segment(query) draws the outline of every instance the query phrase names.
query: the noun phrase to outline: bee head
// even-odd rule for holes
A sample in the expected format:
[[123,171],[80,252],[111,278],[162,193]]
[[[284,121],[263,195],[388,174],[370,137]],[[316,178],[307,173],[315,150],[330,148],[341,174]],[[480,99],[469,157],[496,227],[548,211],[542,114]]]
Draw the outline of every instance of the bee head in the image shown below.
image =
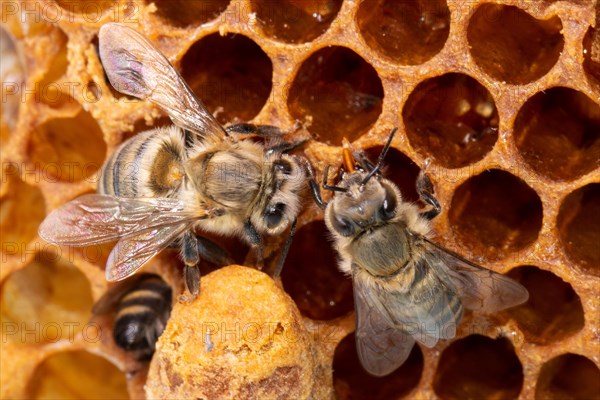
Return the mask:
[[[356,162],[347,141],[344,143],[343,158],[343,165],[347,172],[342,175],[341,182],[336,186],[323,186],[334,192],[334,196],[326,211],[326,222],[331,230],[342,236],[348,237],[373,228],[382,224],[395,217],[398,203],[401,199],[399,190],[389,181],[381,177],[380,170],[397,128],[393,128],[387,142],[380,155],[377,164],[373,165],[368,162],[362,163],[369,166],[368,171],[364,166],[355,166]],[[325,182],[327,175],[327,168],[325,174]]]
[[344,176],[339,187],[347,190],[336,192],[326,211],[326,221],[331,230],[343,236],[352,236],[385,223],[395,217],[397,206],[401,198],[399,191],[391,182],[378,176],[372,178],[363,184],[364,180],[368,173],[359,170]]
[[299,164],[294,157],[286,154],[274,154],[268,156],[266,173],[269,179],[265,179],[265,198],[267,201],[253,214],[252,219],[253,224],[261,231],[273,235],[278,234],[285,230],[296,218],[299,212],[300,207],[298,194],[303,187],[305,180],[305,171]]

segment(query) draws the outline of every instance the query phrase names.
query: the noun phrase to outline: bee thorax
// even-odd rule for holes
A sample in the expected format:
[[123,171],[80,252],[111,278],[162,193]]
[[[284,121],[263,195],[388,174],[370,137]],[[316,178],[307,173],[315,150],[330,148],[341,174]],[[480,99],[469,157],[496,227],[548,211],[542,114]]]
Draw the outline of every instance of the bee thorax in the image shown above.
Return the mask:
[[222,152],[211,153],[200,163],[199,168],[193,168],[191,174],[196,186],[202,195],[216,203],[233,210],[243,210],[253,203],[260,190],[263,177],[260,162],[251,158],[242,156],[234,152]]
[[[366,231],[360,235],[350,244],[349,248],[353,260],[373,275],[378,276],[387,276],[395,274],[400,269],[408,262],[410,255],[409,244],[405,229],[401,226],[397,224],[390,224],[379,228]],[[397,240],[392,241],[388,238],[394,238]]]

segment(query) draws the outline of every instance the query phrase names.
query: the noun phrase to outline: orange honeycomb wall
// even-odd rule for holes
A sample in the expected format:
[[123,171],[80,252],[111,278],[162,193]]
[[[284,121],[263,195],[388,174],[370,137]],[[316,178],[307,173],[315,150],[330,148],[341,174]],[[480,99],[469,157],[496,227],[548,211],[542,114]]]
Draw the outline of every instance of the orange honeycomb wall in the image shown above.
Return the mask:
[[[250,121],[290,128],[299,120],[306,127],[295,134],[313,137],[301,150],[321,176],[325,165],[340,166],[342,137],[375,159],[393,126],[399,128],[384,173],[399,186],[406,201],[419,201],[413,184],[426,158],[433,160],[428,170],[443,210],[434,221],[435,241],[494,271],[507,274],[528,287],[529,302],[496,315],[466,314],[456,339],[428,349],[416,345],[405,365],[384,379],[367,376],[358,363],[353,340],[354,321],[351,281],[338,271],[321,213],[308,196],[281,279],[282,289],[291,297],[332,374],[319,395],[349,399],[406,398],[583,399],[600,398],[600,11],[597,0],[397,0],[231,0],[59,0],[5,1],[0,4],[2,100],[0,139],[1,328],[0,398],[143,398],[148,369],[118,349],[110,339],[111,317],[92,318],[91,307],[107,290],[103,269],[112,245],[72,249],[48,245],[37,236],[37,228],[47,213],[77,196],[94,190],[99,168],[121,142],[146,129],[170,123],[158,108],[115,92],[106,80],[97,52],[99,27],[108,21],[121,21],[144,33],[171,61],[220,122]],[[147,266],[174,286],[181,289],[180,267],[173,252],[166,251]],[[251,264],[247,246],[230,239],[221,241],[240,264]],[[284,238],[273,238],[269,250],[274,254]]]

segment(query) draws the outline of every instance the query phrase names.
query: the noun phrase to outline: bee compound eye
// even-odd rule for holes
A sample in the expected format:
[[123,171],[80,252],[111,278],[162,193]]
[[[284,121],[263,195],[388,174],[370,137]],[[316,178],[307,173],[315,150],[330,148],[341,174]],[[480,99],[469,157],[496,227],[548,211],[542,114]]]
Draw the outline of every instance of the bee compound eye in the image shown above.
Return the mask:
[[355,229],[355,226],[350,219],[337,215],[333,219],[333,227],[340,235],[345,236],[349,236],[353,234]]
[[279,159],[274,162],[274,164],[275,168],[280,171],[284,174],[287,175],[291,175],[293,170],[290,162],[284,159]]
[[269,228],[273,228],[280,224],[283,218],[285,210],[285,204],[281,203],[277,203],[274,205],[270,206],[267,210],[265,214],[264,219],[268,227]]
[[382,220],[388,220],[392,218],[396,213],[397,201],[396,194],[390,189],[386,187],[385,190],[385,197],[383,202],[379,210],[379,215]]

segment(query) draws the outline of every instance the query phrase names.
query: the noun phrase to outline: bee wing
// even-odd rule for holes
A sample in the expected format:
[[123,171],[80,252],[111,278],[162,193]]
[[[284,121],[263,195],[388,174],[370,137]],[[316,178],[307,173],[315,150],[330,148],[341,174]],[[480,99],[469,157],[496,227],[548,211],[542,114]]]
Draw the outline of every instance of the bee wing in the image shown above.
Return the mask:
[[160,53],[148,39],[133,29],[123,24],[115,23],[107,23],[102,26],[99,33],[99,51],[103,66],[113,87],[121,92],[144,100],[147,99],[162,108],[171,118],[176,125],[194,132],[204,139],[218,142],[225,138],[226,132],[214,117],[193,93],[187,84],[164,55]]
[[442,281],[458,295],[465,308],[486,312],[494,312],[524,303],[529,297],[527,289],[513,279],[479,266],[436,244],[424,237],[419,238],[428,250],[431,256],[427,259],[432,260],[430,264]]
[[40,225],[39,232],[40,237],[49,242],[61,245],[78,246],[91,245],[116,240],[132,232],[137,232],[144,229],[192,219],[199,219],[205,216],[185,211],[183,203],[178,200],[169,198],[122,198],[113,196],[96,194],[86,194],[76,199],[51,212]]
[[105,273],[107,281],[116,281],[124,279],[133,274],[155,255],[167,247],[176,239],[193,226],[194,221],[180,221],[169,225],[159,226],[142,230],[128,235],[119,240],[111,252],[107,261]]
[[404,363],[408,357],[415,342],[412,336],[405,331],[401,327],[395,326],[386,313],[379,293],[375,293],[372,288],[368,287],[354,270],[353,277],[354,296],[356,317],[356,343],[359,360],[366,371],[375,376],[383,376],[392,372]]

